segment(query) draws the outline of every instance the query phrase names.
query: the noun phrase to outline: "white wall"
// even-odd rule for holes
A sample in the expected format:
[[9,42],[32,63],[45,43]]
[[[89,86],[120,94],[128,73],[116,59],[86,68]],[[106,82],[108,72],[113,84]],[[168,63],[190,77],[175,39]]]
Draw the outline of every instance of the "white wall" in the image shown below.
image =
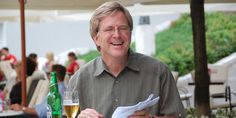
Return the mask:
[[[79,22],[67,22],[39,23],[26,23],[26,53],[27,55],[32,52],[37,53],[39,56],[44,57],[46,53],[46,52],[51,51],[55,53],[55,55],[56,55],[67,50],[69,50],[73,48],[90,48],[95,49],[95,46],[92,41],[89,34],[88,21],[81,21]],[[15,54],[19,59],[21,56],[21,49],[20,28],[20,24],[18,23],[4,23],[6,32],[7,44],[6,44],[9,48],[11,53]]]

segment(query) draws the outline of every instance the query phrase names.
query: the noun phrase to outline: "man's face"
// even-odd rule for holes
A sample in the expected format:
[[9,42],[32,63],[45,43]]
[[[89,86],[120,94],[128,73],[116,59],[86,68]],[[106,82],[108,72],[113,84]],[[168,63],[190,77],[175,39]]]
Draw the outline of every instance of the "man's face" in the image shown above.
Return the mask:
[[131,33],[130,28],[129,28],[127,19],[123,13],[119,11],[111,15],[104,17],[101,21],[99,27],[99,31],[97,35],[93,38],[97,46],[100,46],[100,50],[101,54],[103,57],[107,57],[118,58],[126,56],[130,45],[131,39]]

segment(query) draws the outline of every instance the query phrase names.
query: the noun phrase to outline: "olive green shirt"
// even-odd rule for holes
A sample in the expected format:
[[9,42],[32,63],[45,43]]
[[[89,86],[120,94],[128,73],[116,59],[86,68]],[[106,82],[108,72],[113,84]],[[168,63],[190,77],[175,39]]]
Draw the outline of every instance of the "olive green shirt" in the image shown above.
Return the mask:
[[125,67],[117,77],[113,76],[108,70],[106,66],[101,57],[96,58],[82,67],[74,75],[71,79],[68,86],[68,90],[72,90],[76,89],[79,93],[79,98],[80,106],[81,110],[88,108],[94,109],[105,116],[105,118],[111,118],[112,115],[115,109],[120,106],[134,105],[141,101],[147,99],[149,95],[153,93],[156,96],[160,96],[158,103],[153,106],[149,108],[151,114],[160,116],[169,114],[173,114],[179,117],[179,116],[184,117],[186,114],[179,95],[176,85],[175,81],[170,71],[165,64],[159,61],[148,56],[143,55],[138,53],[135,53],[130,50],[129,52],[128,61],[127,65]]

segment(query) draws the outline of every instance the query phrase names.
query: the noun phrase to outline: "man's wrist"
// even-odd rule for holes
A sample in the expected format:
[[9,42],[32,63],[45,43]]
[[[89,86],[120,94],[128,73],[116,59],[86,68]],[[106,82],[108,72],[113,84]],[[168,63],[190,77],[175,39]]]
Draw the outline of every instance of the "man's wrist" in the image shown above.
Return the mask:
[[150,113],[149,118],[153,118],[155,117],[151,114]]
[[25,112],[26,108],[27,107],[22,107],[22,111]]

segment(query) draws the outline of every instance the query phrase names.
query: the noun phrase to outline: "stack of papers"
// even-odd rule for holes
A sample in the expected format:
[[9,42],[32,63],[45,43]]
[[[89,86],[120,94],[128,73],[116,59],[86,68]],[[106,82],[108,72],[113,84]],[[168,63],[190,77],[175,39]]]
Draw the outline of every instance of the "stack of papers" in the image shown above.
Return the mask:
[[159,97],[153,98],[155,96],[152,94],[144,101],[142,101],[135,105],[131,106],[123,106],[117,107],[117,108],[114,112],[112,116],[112,118],[126,118],[131,115],[136,111],[142,110],[146,108],[150,107],[157,103],[159,99]]

